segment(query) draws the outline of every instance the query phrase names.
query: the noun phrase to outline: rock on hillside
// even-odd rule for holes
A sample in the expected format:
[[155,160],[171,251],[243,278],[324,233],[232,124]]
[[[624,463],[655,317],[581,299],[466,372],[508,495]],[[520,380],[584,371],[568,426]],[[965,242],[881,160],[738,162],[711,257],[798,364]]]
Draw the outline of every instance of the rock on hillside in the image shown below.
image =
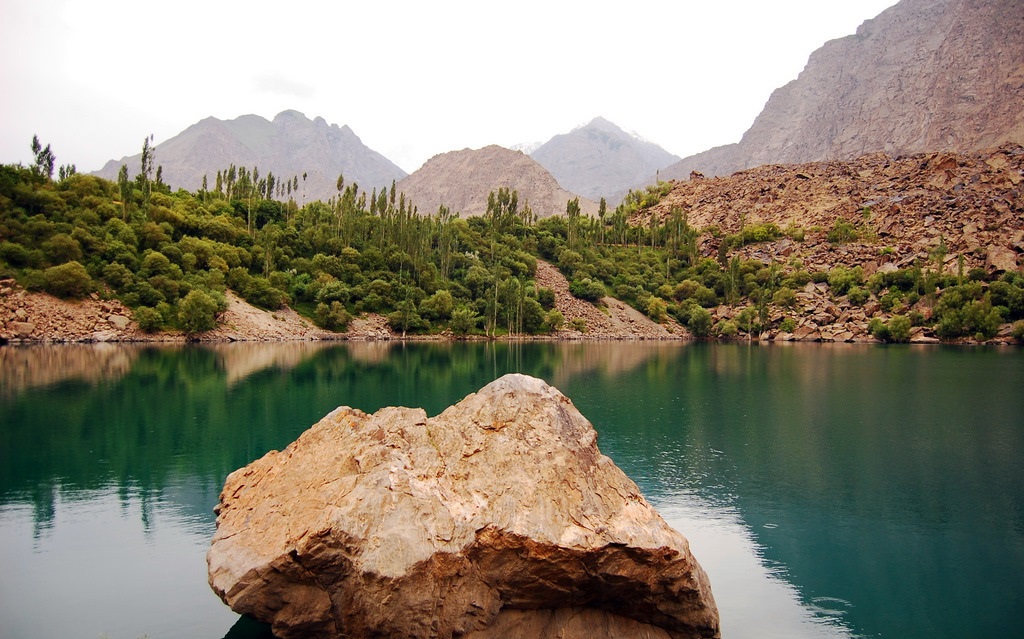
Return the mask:
[[371,416],[347,406],[336,409],[281,452],[273,452],[228,476],[218,508],[217,529],[208,554],[209,580],[214,591],[235,610],[270,623],[279,638],[398,637],[509,637],[512,628],[537,630],[532,636],[597,639],[628,636],[666,638],[719,637],[718,615],[707,577],[690,552],[687,540],[666,524],[619,468],[597,449],[595,430],[566,397],[543,381],[522,375],[505,375],[431,419],[422,409],[384,408]]
[[[518,191],[520,211],[527,202],[539,218],[566,212],[566,202],[578,196],[563,189],[551,174],[537,162],[521,152],[492,145],[477,150],[465,149],[434,156],[419,169],[398,183],[398,189],[410,198],[421,214],[434,214],[441,205],[466,216],[486,213],[488,194],[503,187]],[[597,204],[582,197],[579,203],[584,214],[596,215]]]
[[531,157],[543,166],[567,189],[595,201],[604,196],[613,210],[628,190],[639,185],[647,184],[658,171],[681,159],[656,145],[630,134],[603,118],[598,117],[587,124],[565,134],[557,135],[531,153]]
[[[788,165],[767,165],[713,179],[693,179],[675,184],[669,195],[653,209],[654,214],[666,218],[674,206],[687,211],[689,224],[699,229],[717,228],[720,234],[739,233],[741,225],[772,223],[784,230],[790,228],[803,232],[803,242],[787,238],[743,247],[745,255],[769,261],[801,260],[807,270],[828,268],[835,265],[863,265],[868,273],[889,263],[902,269],[918,261],[927,262],[940,243],[946,245],[944,269],[956,269],[959,256],[964,258],[964,269],[1017,270],[1024,250],[1024,146],[1006,145],[1002,148],[969,154],[931,153],[895,158],[880,153],[867,155],[850,162],[822,162]],[[857,238],[837,246],[825,238],[839,219],[849,224],[857,232]],[[720,240],[705,232],[700,249],[704,255],[715,256]]]
[[997,146],[1005,142],[1024,143],[1024,5],[1018,0],[904,0],[862,24],[855,34],[829,42],[813,53],[799,78],[776,90],[740,143],[718,147],[683,160],[664,171],[662,176],[683,179],[694,169],[712,177],[767,163],[794,163],[832,159],[852,159],[868,153],[883,152],[894,155],[947,150],[963,152]]
[[[329,125],[320,117],[311,120],[298,111],[283,111],[270,121],[256,115],[247,115],[228,121],[208,117],[155,147],[155,163],[163,167],[163,180],[172,187],[195,191],[200,188],[205,174],[210,189],[214,188],[216,173],[232,164],[249,168],[258,167],[263,178],[271,172],[281,179],[299,178],[298,192],[291,194],[296,202],[322,200],[338,195],[336,185],[339,174],[344,176],[347,184],[357,183],[366,191],[385,186],[406,176],[403,170],[379,153],[366,146],[348,126]],[[127,165],[131,177],[139,171],[141,154],[110,162],[94,174],[115,181],[122,164]]]
[[[1024,147],[1008,144],[998,149],[969,154],[927,153],[896,159],[880,153],[868,155],[851,162],[821,162],[790,165],[765,165],[728,176],[679,182],[662,202],[652,208],[653,214],[665,219],[675,207],[686,211],[688,223],[700,231],[698,250],[703,257],[717,257],[723,237],[757,225],[772,224],[785,233],[777,238],[732,249],[729,255],[808,272],[827,272],[838,266],[862,268],[864,276],[920,266],[933,272],[968,275],[972,269],[983,269],[990,274],[1019,271],[1024,261]],[[866,329],[871,318],[888,319],[875,298],[862,305],[852,304],[846,296],[834,298],[825,283],[810,282],[796,295],[797,305],[785,313],[797,321],[797,328],[791,335],[767,335],[769,339],[840,341],[873,341]],[[739,308],[721,306],[713,314],[715,321],[735,318]],[[911,341],[935,341],[928,329],[917,327]],[[828,233],[845,224],[845,241],[829,242]],[[930,316],[932,309],[923,297],[912,310]],[[1008,327],[998,337],[1009,342]]]

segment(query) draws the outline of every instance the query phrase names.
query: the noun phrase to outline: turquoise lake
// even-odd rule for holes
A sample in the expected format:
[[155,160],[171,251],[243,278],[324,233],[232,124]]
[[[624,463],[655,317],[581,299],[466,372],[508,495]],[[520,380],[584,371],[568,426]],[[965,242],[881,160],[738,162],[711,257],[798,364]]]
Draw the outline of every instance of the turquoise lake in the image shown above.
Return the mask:
[[625,342],[621,343],[341,343],[235,344],[177,347],[95,345],[0,347],[0,638],[61,637],[135,639],[251,637],[260,634],[222,604],[207,586],[205,554],[215,528],[213,510],[226,474],[273,449],[281,449],[333,408],[345,404],[371,412],[388,405],[423,406],[431,416],[508,371],[540,376],[566,394],[599,431],[599,447],[629,475],[666,519],[690,539],[694,553],[710,576],[726,639],[869,637],[903,639],[1024,636],[1024,349],[812,344],[770,345]]

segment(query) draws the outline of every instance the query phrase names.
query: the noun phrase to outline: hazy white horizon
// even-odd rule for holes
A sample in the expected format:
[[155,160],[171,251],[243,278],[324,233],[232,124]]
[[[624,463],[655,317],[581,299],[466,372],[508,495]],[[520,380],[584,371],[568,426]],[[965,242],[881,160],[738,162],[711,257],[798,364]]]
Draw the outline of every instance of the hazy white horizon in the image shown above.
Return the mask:
[[0,163],[29,163],[32,134],[51,145],[59,165],[73,163],[82,173],[97,170],[107,161],[138,153],[146,136],[154,133],[156,146],[209,115],[226,120],[252,113],[270,119],[288,108],[350,128],[368,145],[411,173],[437,153],[496,144],[509,147],[550,139],[600,116],[682,157],[739,140],[775,89],[796,78],[812,52],[831,39],[852,34],[861,23],[894,4],[896,0],[865,0],[855,3],[823,3],[818,0],[714,3],[642,1],[609,7],[581,2],[472,3],[463,1],[314,3],[304,0],[289,3],[184,1],[167,5],[111,0],[81,3],[70,0],[7,0],[0,32],[0,73],[4,90]]

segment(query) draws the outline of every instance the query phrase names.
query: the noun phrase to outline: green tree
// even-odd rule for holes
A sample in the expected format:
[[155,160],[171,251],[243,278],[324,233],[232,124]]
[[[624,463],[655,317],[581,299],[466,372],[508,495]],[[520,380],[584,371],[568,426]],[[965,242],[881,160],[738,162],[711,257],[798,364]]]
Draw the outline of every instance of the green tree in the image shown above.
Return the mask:
[[44,147],[42,147],[37,135],[33,135],[31,145],[31,149],[34,156],[34,164],[32,168],[33,173],[48,180],[52,179],[55,161],[55,157],[49,144]]
[[212,296],[201,290],[196,289],[189,292],[181,301],[179,305],[179,321],[182,328],[189,334],[195,334],[211,330],[217,326],[216,317],[218,310],[218,303]]
[[92,281],[85,267],[77,261],[71,261],[46,269],[43,273],[44,287],[47,292],[60,298],[83,298],[92,290]]

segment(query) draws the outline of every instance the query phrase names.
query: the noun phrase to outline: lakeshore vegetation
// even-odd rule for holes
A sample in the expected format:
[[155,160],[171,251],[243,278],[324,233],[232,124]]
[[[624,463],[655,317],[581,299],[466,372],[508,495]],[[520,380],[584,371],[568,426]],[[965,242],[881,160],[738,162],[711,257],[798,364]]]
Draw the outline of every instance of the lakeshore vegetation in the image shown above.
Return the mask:
[[[1024,275],[1009,272],[993,279],[981,269],[951,274],[922,265],[866,277],[859,267],[809,272],[800,264],[743,260],[732,249],[785,236],[801,241],[800,229],[781,230],[772,224],[746,226],[741,233],[721,239],[717,256],[700,255],[697,239],[716,230],[691,228],[682,209],[661,219],[649,214],[645,224],[630,224],[669,192],[666,182],[629,194],[613,212],[602,202],[597,217],[581,215],[578,200],[569,201],[564,214],[540,217],[513,191],[503,188],[490,194],[486,215],[466,218],[442,206],[435,212],[421,212],[392,184],[366,190],[338,176],[336,197],[297,205],[300,177],[261,176],[259,169],[229,166],[195,192],[169,189],[147,138],[139,172],[132,180],[124,165],[116,182],[78,173],[73,165],[62,165],[54,178],[55,154],[33,137],[34,165],[0,165],[0,276],[15,278],[23,287],[71,299],[93,294],[122,300],[145,331],[176,329],[195,334],[214,328],[229,288],[257,307],[274,311],[286,303],[324,328],[342,331],[354,315],[365,312],[382,313],[397,333],[471,335],[544,334],[561,328],[565,318],[554,308],[554,292],[535,283],[536,260],[550,260],[568,277],[572,295],[597,304],[607,294],[622,300],[659,322],[671,316],[697,337],[726,337],[792,328],[798,309],[797,293],[810,282],[825,283],[833,296],[845,296],[854,306],[876,300],[888,319],[873,319],[867,330],[882,341],[906,341],[913,326],[928,325],[943,339],[994,337],[1001,325],[1014,321],[1013,336],[1024,342]],[[725,303],[739,311],[715,323],[711,310]],[[829,241],[842,242],[849,229],[836,228]],[[929,315],[913,309],[923,297],[929,302]]]

